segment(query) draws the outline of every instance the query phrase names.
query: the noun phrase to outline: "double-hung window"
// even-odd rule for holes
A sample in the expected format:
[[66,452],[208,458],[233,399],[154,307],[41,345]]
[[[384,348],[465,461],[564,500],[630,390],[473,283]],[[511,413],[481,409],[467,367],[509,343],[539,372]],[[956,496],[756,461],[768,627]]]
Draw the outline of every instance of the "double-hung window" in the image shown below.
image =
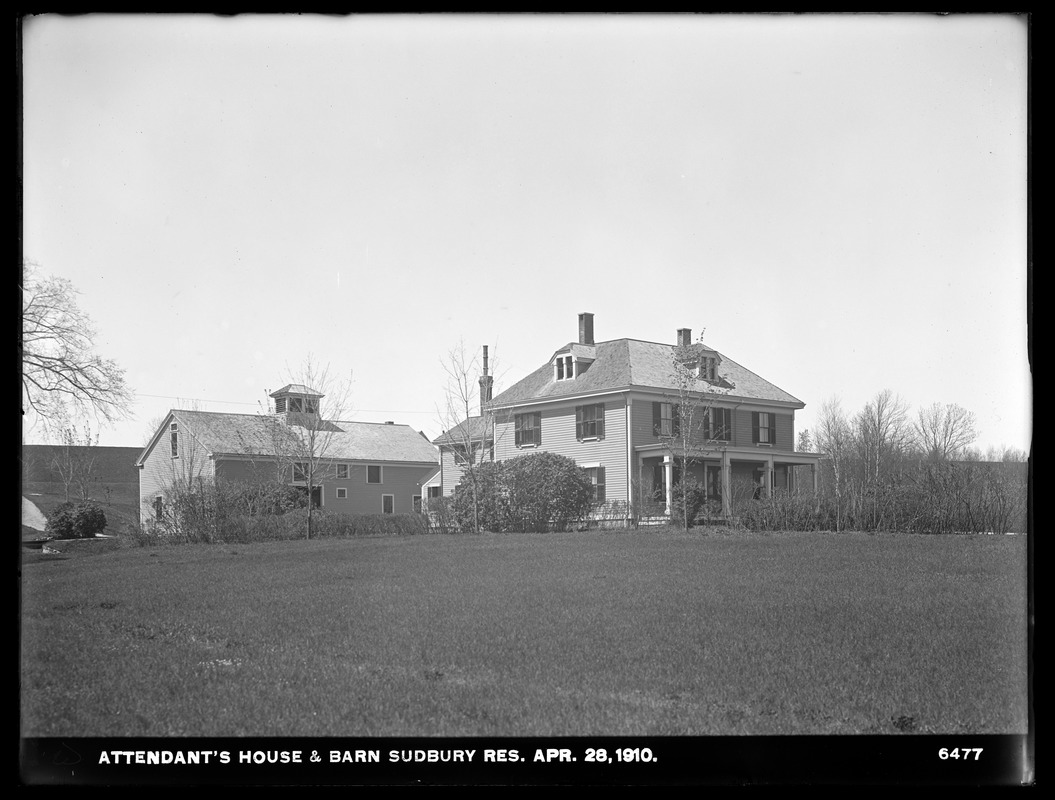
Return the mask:
[[701,356],[699,363],[699,377],[704,380],[709,381],[715,381],[717,378],[717,358],[713,356]]
[[725,408],[711,408],[707,410],[706,421],[706,434],[709,439],[719,441],[731,441],[731,432],[732,428],[731,417],[731,409]]
[[383,484],[383,475],[382,466],[378,465],[367,465],[367,484]]
[[768,412],[752,412],[752,419],[753,441],[756,444],[772,446],[775,442],[776,434],[775,414]]
[[170,440],[171,458],[179,458],[178,437],[178,428],[177,423],[173,422],[170,426]]
[[349,478],[349,468],[347,464],[338,464],[336,467],[336,478],[344,480]]
[[515,415],[515,447],[536,446],[541,445],[541,411]]
[[653,431],[656,436],[661,437],[677,436],[680,432],[679,418],[680,414],[680,407],[676,404],[665,402],[653,402]]
[[592,467],[584,468],[586,473],[590,479],[593,490],[593,502],[599,504],[606,502],[605,467]]
[[556,359],[555,366],[555,380],[566,380],[574,378],[574,357],[570,356],[561,356]]
[[576,407],[576,436],[579,441],[604,438],[604,403]]

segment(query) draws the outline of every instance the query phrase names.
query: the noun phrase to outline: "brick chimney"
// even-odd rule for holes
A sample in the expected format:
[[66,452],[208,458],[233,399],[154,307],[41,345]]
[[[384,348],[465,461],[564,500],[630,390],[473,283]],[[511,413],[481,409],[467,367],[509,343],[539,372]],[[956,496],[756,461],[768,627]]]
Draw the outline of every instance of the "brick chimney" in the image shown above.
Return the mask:
[[681,328],[677,330],[677,346],[688,346],[692,344],[692,338],[691,329],[687,328]]
[[579,314],[579,336],[578,340],[579,344],[588,345],[594,345],[593,313],[584,312]]
[[480,391],[480,402],[481,414],[483,414],[486,406],[492,399],[493,381],[493,377],[489,375],[488,366],[488,346],[483,344],[483,376],[479,379]]

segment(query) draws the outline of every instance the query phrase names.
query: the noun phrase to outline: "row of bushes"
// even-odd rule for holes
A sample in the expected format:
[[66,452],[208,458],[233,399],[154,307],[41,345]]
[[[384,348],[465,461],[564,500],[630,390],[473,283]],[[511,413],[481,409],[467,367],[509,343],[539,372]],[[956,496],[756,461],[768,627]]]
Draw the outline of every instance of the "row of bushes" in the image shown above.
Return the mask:
[[[166,492],[160,514],[151,519],[144,530],[138,531],[133,535],[141,544],[160,540],[176,543],[240,543],[305,539],[308,522],[308,503],[306,494],[298,487],[272,482],[217,482],[197,481],[192,484],[177,484]],[[430,532],[426,518],[419,514],[385,515],[346,515],[315,508],[312,512],[312,537],[335,538],[412,535]]]
[[[186,525],[176,527],[153,524],[144,531],[135,532],[134,538],[139,544],[170,543],[208,543],[239,544],[268,541],[284,541],[304,539],[307,522],[307,509],[299,509],[282,515],[232,515],[227,517],[223,525],[198,528]],[[404,536],[425,534],[431,532],[427,520],[422,514],[355,515],[332,513],[315,509],[313,515],[312,538],[346,538],[380,536]]]

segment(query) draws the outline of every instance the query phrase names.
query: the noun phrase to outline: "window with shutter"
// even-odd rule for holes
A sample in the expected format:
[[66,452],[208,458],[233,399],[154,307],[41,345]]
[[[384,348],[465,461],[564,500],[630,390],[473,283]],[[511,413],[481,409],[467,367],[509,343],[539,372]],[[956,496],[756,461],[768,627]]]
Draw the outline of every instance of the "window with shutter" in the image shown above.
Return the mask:
[[604,403],[576,407],[576,436],[579,441],[586,439],[604,439]]
[[752,412],[752,420],[753,440],[755,444],[772,445],[775,441],[775,415],[769,412]]
[[584,470],[590,478],[593,490],[593,503],[606,503],[605,467],[591,467]]
[[530,446],[537,446],[541,444],[541,412],[519,414],[515,416],[515,446],[519,447]]
[[664,402],[653,402],[653,430],[655,435],[661,437],[677,436],[680,432],[679,418],[680,414],[680,405]]
[[731,410],[724,408],[712,408],[707,410],[706,421],[706,434],[710,439],[720,441],[731,441]]

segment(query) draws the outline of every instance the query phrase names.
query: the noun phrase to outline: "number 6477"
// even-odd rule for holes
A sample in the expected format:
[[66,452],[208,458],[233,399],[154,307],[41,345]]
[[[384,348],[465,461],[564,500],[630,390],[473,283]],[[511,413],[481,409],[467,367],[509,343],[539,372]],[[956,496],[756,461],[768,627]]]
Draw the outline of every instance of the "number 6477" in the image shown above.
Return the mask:
[[973,753],[973,760],[978,761],[984,748],[978,747],[976,748],[941,748],[938,753],[940,760],[955,759],[971,760]]

